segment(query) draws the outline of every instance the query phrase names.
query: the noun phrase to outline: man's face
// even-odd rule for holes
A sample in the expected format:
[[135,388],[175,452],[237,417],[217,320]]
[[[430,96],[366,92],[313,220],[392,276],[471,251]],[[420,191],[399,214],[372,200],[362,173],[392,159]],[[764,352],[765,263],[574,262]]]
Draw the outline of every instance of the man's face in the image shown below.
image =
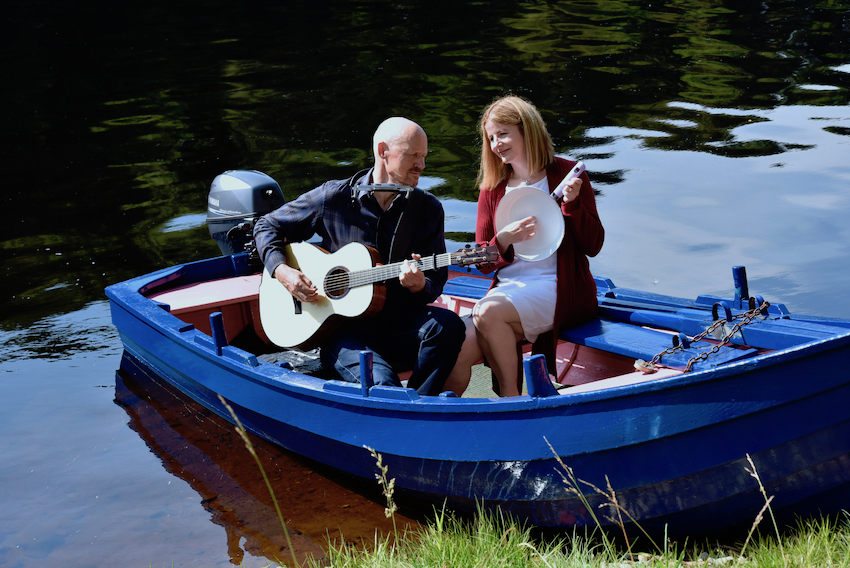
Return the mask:
[[399,138],[396,144],[392,147],[388,147],[383,158],[386,163],[386,168],[389,178],[389,182],[413,187],[417,186],[421,173],[425,166],[425,157],[428,153],[427,136],[417,129],[410,135]]

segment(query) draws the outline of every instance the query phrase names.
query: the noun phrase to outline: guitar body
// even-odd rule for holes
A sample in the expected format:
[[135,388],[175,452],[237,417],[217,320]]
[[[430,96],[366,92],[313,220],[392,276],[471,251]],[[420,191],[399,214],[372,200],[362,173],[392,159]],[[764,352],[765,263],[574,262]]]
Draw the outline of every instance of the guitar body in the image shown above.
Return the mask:
[[287,265],[302,271],[318,289],[320,299],[318,303],[300,302],[300,314],[292,295],[280,282],[264,270],[259,291],[260,320],[266,335],[276,345],[289,348],[310,349],[316,347],[342,323],[343,319],[373,315],[383,307],[385,296],[385,285],[381,283],[359,285],[352,287],[345,286],[351,271],[368,270],[381,260],[376,250],[359,243],[350,243],[334,253],[329,254],[319,247],[308,243],[293,243],[286,246]]

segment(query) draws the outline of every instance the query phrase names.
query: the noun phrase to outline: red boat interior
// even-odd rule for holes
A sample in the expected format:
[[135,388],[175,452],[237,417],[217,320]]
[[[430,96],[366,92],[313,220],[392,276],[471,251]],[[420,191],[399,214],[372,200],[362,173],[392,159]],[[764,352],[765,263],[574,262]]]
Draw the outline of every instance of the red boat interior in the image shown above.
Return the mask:
[[[170,288],[166,286],[154,286],[146,297],[170,306],[170,313],[204,333],[211,334],[210,313],[222,312],[227,342],[258,355],[282,350],[270,342],[263,330],[260,319],[258,290],[262,274],[252,274]],[[634,370],[635,359],[587,346],[562,340],[557,351],[557,377],[551,377],[557,385],[573,387],[558,390],[563,394],[655,379],[681,374],[681,370],[661,368],[655,373],[647,374]],[[489,280],[481,278],[481,285],[470,289],[469,297],[454,293],[442,295],[435,304],[452,310],[462,316],[469,314],[477,299],[489,284]],[[526,357],[530,354],[531,345],[527,344],[522,347]],[[403,381],[409,375],[409,371],[399,373]],[[469,275],[464,273],[464,281],[469,281]],[[604,383],[591,384],[605,379]],[[668,335],[669,332],[657,331]]]

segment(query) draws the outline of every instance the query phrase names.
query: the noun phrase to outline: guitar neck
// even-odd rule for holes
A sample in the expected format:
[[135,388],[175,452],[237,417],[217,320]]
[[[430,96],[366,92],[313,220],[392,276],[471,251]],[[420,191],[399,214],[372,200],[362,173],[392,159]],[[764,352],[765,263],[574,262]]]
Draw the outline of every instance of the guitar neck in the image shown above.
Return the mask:
[[[375,266],[368,269],[353,271],[348,274],[349,286],[354,287],[366,285],[389,280],[398,277],[402,270],[405,261],[400,262]],[[419,260],[407,260],[410,264],[415,266],[421,271],[428,271],[437,269],[451,265],[454,261],[454,254],[447,252],[424,257]]]

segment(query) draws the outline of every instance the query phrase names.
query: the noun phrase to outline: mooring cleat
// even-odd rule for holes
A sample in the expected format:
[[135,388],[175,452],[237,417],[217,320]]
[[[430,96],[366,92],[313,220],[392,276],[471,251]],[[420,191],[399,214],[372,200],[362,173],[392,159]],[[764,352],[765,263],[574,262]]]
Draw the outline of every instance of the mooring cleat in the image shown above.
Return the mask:
[[652,362],[648,362],[641,359],[637,359],[634,364],[635,369],[646,374],[650,374],[656,372],[656,366]]

